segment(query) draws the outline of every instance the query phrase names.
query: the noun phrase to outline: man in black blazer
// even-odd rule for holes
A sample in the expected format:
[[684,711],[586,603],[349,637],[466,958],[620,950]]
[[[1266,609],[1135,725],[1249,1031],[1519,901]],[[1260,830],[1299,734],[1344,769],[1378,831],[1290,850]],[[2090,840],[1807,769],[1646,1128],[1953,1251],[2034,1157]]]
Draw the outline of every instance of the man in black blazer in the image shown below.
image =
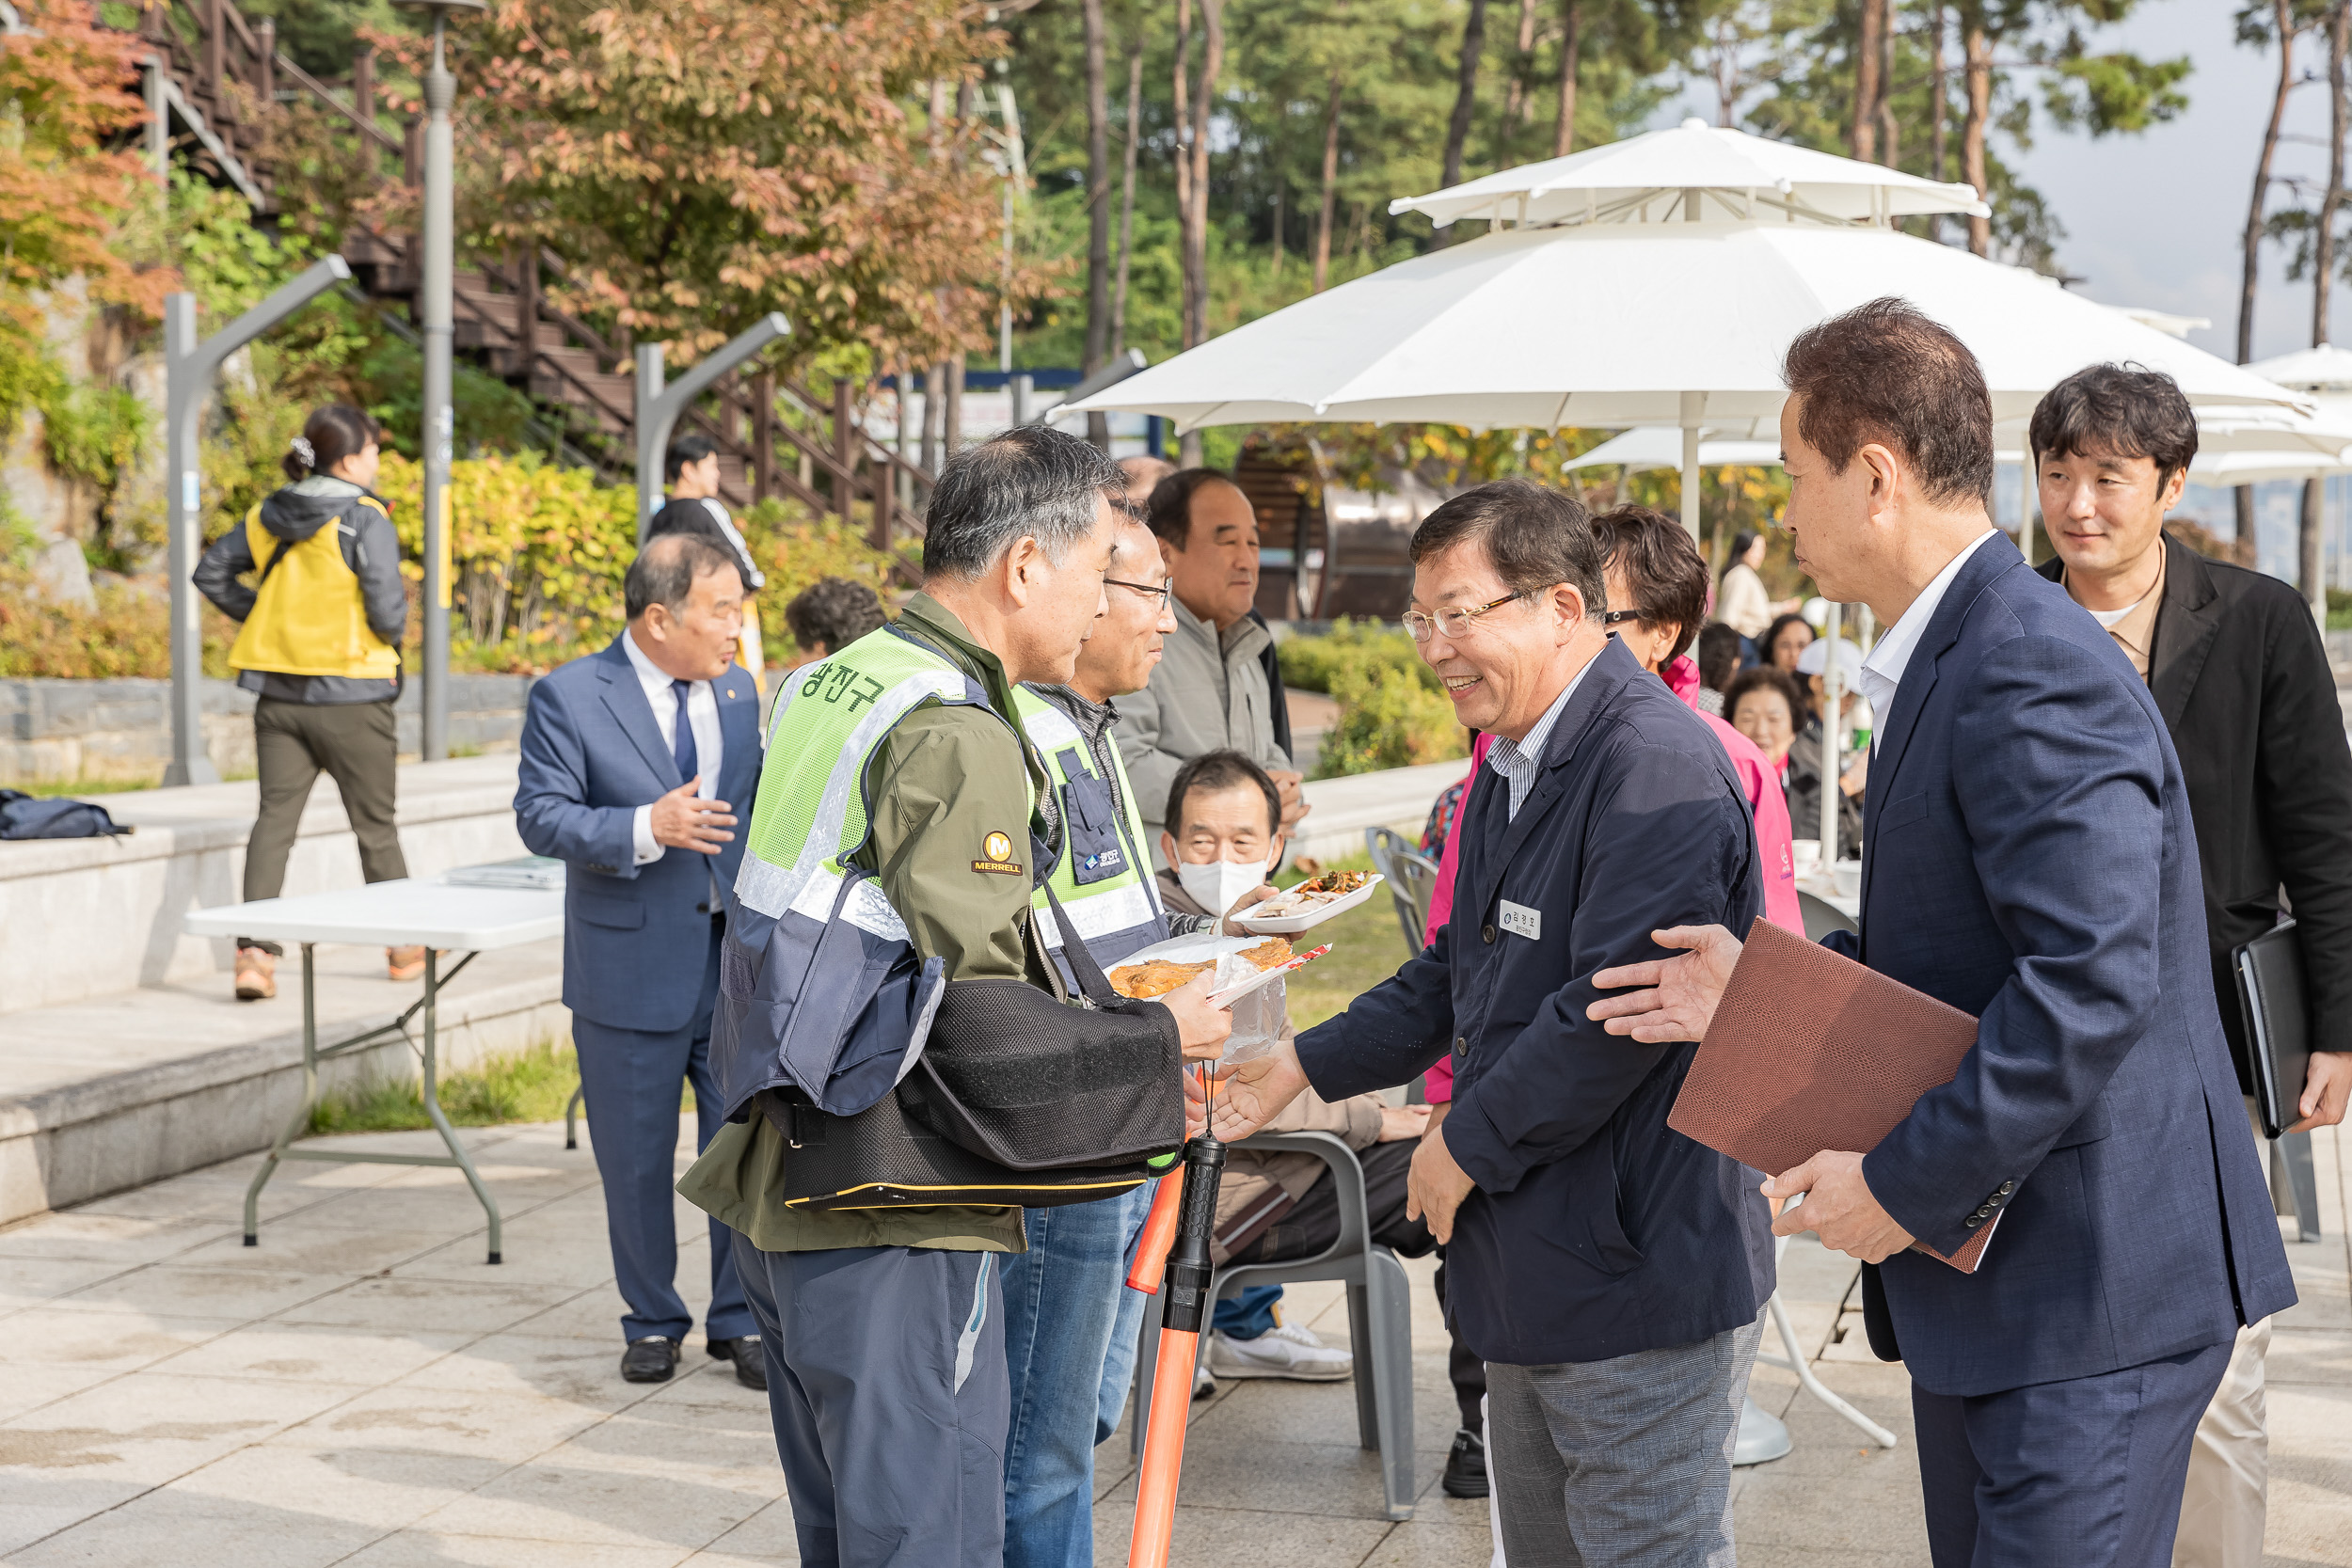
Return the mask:
[[[1764,1184],[1767,1196],[1805,1199],[1775,1223],[1864,1261],[1863,1296],[1872,1349],[1908,1368],[1931,1550],[1935,1568],[2168,1568],[2194,1432],[2226,1369],[2237,1330],[2296,1299],[2210,989],[2195,837],[2180,765],[2150,691],[2096,621],[2030,570],[1991,523],[1992,406],[1979,366],[1959,338],[1900,300],[1883,298],[1805,331],[1788,351],[1781,434],[1797,560],[1830,597],[1869,603],[1886,628],[1861,672],[1879,721],[1867,803],[1860,934],[1828,943],[1876,971],[1977,1018],[1977,1038],[1949,1083],[1930,1090],[1874,1148],[1824,1149]],[[1661,931],[1684,956],[1598,974],[1596,988],[1641,987],[1590,1009],[1641,1042],[1703,1037],[1740,944],[1726,929]],[[1910,1249],[1915,1242],[1947,1256],[1987,1241],[1973,1275]]]
[[[2300,1093],[2296,1131],[2341,1122],[2352,1079],[2352,752],[2325,650],[2301,594],[2272,577],[2203,558],[2163,533],[2162,517],[2180,499],[2198,443],[2194,413],[2174,382],[2162,372],[2094,364],[2059,384],[2039,404],[2030,425],[2042,518],[2058,557],[2040,569],[2100,622],[2148,684],[2180,756],[2198,842],[2217,1000],[2243,1089],[2250,1092],[2249,1053],[2231,965],[2233,949],[2276,925],[2284,890],[2303,952],[2315,1053]],[[2265,1517],[2265,1361],[2271,1330],[2266,1320],[2241,1330],[2227,1374],[2198,1429],[2173,1560],[2179,1568],[2258,1568]]]

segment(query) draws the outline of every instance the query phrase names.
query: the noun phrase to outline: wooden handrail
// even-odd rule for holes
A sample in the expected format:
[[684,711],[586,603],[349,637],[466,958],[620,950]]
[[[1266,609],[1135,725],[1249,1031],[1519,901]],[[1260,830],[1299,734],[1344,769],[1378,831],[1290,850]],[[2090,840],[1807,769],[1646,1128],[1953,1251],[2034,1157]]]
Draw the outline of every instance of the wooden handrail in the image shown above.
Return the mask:
[[341,115],[364,135],[373,141],[381,150],[397,153],[403,150],[401,142],[384,131],[352,106],[343,103],[322,83],[303,70],[280,51],[275,57],[276,69],[289,77],[297,85]]

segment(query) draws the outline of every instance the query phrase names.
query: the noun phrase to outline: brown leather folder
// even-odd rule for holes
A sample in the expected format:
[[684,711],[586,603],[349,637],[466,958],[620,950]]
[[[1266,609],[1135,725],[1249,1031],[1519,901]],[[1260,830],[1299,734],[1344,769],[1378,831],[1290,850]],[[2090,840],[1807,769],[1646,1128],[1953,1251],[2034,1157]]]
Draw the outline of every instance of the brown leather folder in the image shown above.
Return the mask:
[[[1760,918],[1753,927],[1669,1117],[1670,1128],[1769,1176],[1785,1172],[1823,1150],[1869,1151],[1905,1117],[1921,1095],[1950,1081],[1976,1037],[1978,1020]],[[1914,1249],[1973,1275],[1998,1220],[1997,1214],[1951,1257],[1915,1243]]]

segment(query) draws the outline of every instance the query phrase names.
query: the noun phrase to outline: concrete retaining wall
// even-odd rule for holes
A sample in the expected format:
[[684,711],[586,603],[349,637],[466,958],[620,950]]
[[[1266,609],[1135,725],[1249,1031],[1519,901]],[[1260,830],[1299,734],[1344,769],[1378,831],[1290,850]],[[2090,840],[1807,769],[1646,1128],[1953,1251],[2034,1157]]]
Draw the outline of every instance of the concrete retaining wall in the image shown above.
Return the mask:
[[[180,927],[185,911],[240,901],[246,845],[258,806],[257,785],[246,783],[110,795],[104,801],[117,819],[140,829],[129,837],[0,844],[0,1016],[228,971],[233,957],[228,940],[187,937]],[[400,770],[398,802],[401,841],[411,875],[432,875],[453,866],[522,855],[512,812],[516,766],[510,754],[404,766]],[[321,777],[307,806],[283,890],[289,895],[360,882],[356,845],[332,780]]]
[[[0,679],[0,784],[159,780],[170,754],[169,681],[128,679]],[[519,734],[528,693],[536,675],[454,675],[451,683],[450,744],[461,752],[512,750]],[[229,681],[206,679],[201,685],[205,744],[215,766],[226,776],[250,775],[256,767],[250,717],[256,698]],[[400,752],[412,757],[421,750],[421,688],[412,678],[396,703]]]
[[[268,1148],[302,1103],[298,962],[282,966],[273,1032],[245,1041],[106,1070],[41,1092],[0,1098],[0,1225]],[[443,1075],[492,1056],[570,1037],[569,1014],[560,1004],[560,970],[552,956],[517,950],[534,960],[510,964],[503,982],[469,991],[464,975],[439,1004],[436,1052]],[[328,1092],[384,1080],[414,1081],[418,1064],[406,1042],[394,1036],[389,1043],[321,1064],[321,1086]],[[342,1008],[321,1018],[321,1037],[329,1044],[391,1020],[399,1008],[389,1003],[354,1018]],[[329,1004],[349,990],[347,983],[328,992]],[[33,1024],[66,1022],[35,1015]]]

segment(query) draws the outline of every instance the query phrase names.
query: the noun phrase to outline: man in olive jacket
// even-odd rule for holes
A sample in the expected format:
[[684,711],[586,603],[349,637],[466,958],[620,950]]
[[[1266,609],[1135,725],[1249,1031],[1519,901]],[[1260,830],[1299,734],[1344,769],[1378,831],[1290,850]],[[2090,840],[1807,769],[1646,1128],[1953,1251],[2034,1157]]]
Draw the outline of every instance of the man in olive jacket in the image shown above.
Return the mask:
[[[931,1205],[820,1211],[787,1205],[784,1167],[795,1155],[770,1117],[757,1109],[719,1132],[677,1190],[733,1228],[736,1263],[763,1332],[771,1411],[803,1561],[810,1568],[1001,1568],[1004,1551],[1004,1454],[1009,1417],[1003,1292],[993,1257],[1026,1246],[1021,1208]],[[1041,1008],[1056,1009],[1057,984],[1030,916],[1038,839],[1058,840],[1059,827],[1032,814],[1030,782],[1045,783],[1044,767],[1011,721],[1017,681],[1066,682],[1104,603],[1103,579],[1115,535],[1120,478],[1094,448],[1046,428],[1025,426],[957,454],[943,469],[927,519],[924,592],[909,601],[890,636],[907,635],[984,691],[988,704],[923,701],[874,742],[861,780],[871,829],[849,862],[870,873],[919,959],[942,958],[947,983],[1027,981]],[[1172,1033],[1185,1054],[1214,1059],[1231,1023],[1197,982],[1136,1014],[1062,1009],[1100,1032],[1100,1051],[1124,1066],[1153,1057]],[[779,711],[732,909],[740,919],[771,808],[787,804],[802,704]],[[827,667],[854,673],[867,639],[835,654]],[[816,692],[820,669],[799,690]]]

